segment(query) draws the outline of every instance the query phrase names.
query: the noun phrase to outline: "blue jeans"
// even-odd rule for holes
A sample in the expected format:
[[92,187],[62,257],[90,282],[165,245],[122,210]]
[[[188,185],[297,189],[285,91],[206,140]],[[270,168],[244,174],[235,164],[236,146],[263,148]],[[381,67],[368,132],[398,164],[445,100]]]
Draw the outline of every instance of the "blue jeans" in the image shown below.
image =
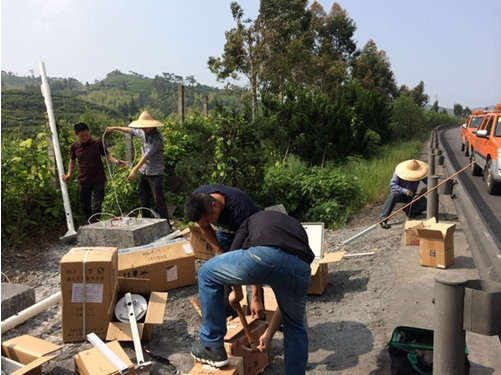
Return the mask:
[[[230,251],[231,246],[236,234],[234,233],[227,233],[220,229],[216,230],[216,236],[220,245],[225,253]],[[225,309],[227,317],[232,317],[234,318],[238,316],[237,312],[232,308],[228,301],[228,297],[232,290],[232,287],[225,287]],[[251,285],[247,285],[246,290],[246,296],[243,297],[247,299],[247,314],[250,315],[251,313],[252,287]],[[266,308],[264,302],[264,290],[261,285],[261,300],[264,309]],[[263,319],[264,321],[266,318],[266,314]]]
[[199,296],[202,313],[202,325],[199,335],[202,345],[206,347],[223,347],[226,330],[226,317],[224,307],[224,286],[262,284],[269,284],[275,294],[283,319],[285,375],[305,374],[308,357],[308,339],[307,330],[303,322],[308,290],[311,278],[311,266],[297,257],[282,251],[279,247],[257,246],[244,250],[234,250],[215,257],[207,261],[198,272]]

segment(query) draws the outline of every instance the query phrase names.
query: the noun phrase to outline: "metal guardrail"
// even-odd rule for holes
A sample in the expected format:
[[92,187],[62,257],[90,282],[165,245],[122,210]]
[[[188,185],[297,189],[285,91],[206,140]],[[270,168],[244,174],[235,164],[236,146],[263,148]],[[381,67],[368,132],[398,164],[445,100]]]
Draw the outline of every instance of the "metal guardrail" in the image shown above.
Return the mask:
[[[472,256],[476,267],[479,273],[480,278],[483,279],[501,282],[501,250],[496,242],[488,224],[478,210],[471,196],[459,179],[453,190],[458,199],[454,202],[458,215],[460,221],[465,224],[463,229],[466,235],[469,244],[472,249]],[[453,127],[458,127],[458,125],[443,125],[436,127],[439,137],[439,145],[443,150],[442,141],[442,132]],[[449,159],[445,158],[444,166],[448,174],[456,172]]]

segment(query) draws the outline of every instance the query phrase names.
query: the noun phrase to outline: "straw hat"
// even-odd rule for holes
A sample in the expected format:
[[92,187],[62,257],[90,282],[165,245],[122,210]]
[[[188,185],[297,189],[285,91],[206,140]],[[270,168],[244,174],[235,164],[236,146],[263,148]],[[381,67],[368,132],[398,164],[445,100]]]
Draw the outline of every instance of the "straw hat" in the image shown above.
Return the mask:
[[396,166],[395,171],[398,177],[404,180],[409,181],[419,181],[428,175],[429,170],[429,166],[425,163],[419,160],[411,159],[413,160],[407,160],[400,163]]
[[159,121],[153,119],[150,114],[146,111],[143,111],[137,120],[129,124],[129,127],[136,128],[146,128],[159,127],[164,126],[162,125],[164,124]]

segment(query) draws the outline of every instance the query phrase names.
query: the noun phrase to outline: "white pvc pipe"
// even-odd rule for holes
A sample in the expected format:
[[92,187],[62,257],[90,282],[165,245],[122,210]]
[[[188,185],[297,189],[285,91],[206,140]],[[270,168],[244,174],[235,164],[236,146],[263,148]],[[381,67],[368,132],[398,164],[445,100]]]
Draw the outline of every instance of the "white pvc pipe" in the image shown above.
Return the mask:
[[[39,62],[42,81],[41,89],[47,110],[50,128],[52,135],[52,139],[57,168],[59,176],[64,175],[64,167],[58,137],[57,129],[54,116],[50,88],[46,74],[44,63]],[[66,183],[59,177],[61,182],[60,186],[61,188],[66,216],[68,231],[62,239],[69,237],[76,236],[77,232],[75,230],[73,221],[69,196]]]
[[53,295],[37,303],[6,319],[1,322],[1,334],[13,328],[22,323],[28,319],[36,315],[49,307],[50,307],[61,301],[61,290]]

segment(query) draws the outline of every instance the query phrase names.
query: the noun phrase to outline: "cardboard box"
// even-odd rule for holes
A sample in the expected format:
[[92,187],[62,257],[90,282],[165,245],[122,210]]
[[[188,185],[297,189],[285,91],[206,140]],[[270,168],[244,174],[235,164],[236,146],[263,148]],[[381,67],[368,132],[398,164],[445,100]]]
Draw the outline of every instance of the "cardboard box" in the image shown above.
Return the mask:
[[303,227],[308,235],[309,245],[315,255],[315,257],[311,265],[312,272],[311,273],[312,277],[308,294],[312,294],[321,295],[324,291],[328,283],[328,264],[338,262],[344,257],[345,251],[330,253],[328,253],[328,245],[324,241],[324,223],[302,223]]
[[[137,323],[139,335],[142,340],[150,340],[154,324],[163,324],[168,294],[163,292],[151,292],[150,279],[132,279],[118,277],[118,292],[117,301],[114,305],[128,292],[141,295],[147,300],[147,305],[145,317]],[[109,324],[106,336],[106,340],[133,341],[132,331],[131,333],[130,323],[120,322],[114,314],[113,319]]]
[[61,348],[61,346],[27,335],[22,335],[8,340],[1,345],[1,349],[2,361],[1,368],[10,375],[42,375],[42,365],[59,355],[46,355]]
[[409,220],[404,223],[404,241],[405,245],[410,246],[419,246],[420,242],[419,239],[419,235],[417,231],[418,228],[425,228],[437,222],[435,218],[432,218],[428,220]]
[[[75,374],[82,375],[119,375],[119,372],[97,348],[93,348],[86,350],[79,353],[74,356],[74,362]],[[128,366],[128,375],[135,375],[135,370],[133,364],[118,342],[116,340],[105,344]]]
[[110,304],[114,301],[117,288],[117,248],[109,247],[82,247],[70,249],[68,253],[63,256],[60,262],[61,276],[62,338],[64,342],[84,341],[88,333],[95,333],[99,338],[104,339],[108,328],[108,323],[112,316],[114,307]]
[[[245,375],[255,375],[263,371],[265,367],[269,365],[269,359],[268,352],[262,352],[258,351],[252,354],[249,350],[244,349],[244,346],[249,348],[249,342],[239,318],[236,318],[227,322],[227,332],[224,338],[224,345],[228,356],[232,356],[243,357],[244,369]],[[268,326],[266,322],[247,316],[247,319],[254,343],[259,346],[259,338],[265,331]]]
[[150,279],[150,283],[151,291],[162,292],[184,286],[195,284],[195,257],[192,247],[188,241],[178,241],[173,243],[161,245],[138,251],[118,255],[118,276],[128,278]]
[[220,368],[216,368],[209,365],[196,362],[194,368],[186,375],[246,375],[244,371],[243,358],[241,357],[229,357],[229,362],[227,365]]
[[189,225],[189,229],[191,233],[190,238],[190,242],[195,254],[195,258],[199,259],[206,260],[210,259],[214,257],[214,250],[208,242],[205,237],[198,225]]
[[454,233],[456,224],[435,223],[426,228],[419,228],[417,229],[420,239],[420,264],[423,266],[427,266],[445,269],[454,263]]

